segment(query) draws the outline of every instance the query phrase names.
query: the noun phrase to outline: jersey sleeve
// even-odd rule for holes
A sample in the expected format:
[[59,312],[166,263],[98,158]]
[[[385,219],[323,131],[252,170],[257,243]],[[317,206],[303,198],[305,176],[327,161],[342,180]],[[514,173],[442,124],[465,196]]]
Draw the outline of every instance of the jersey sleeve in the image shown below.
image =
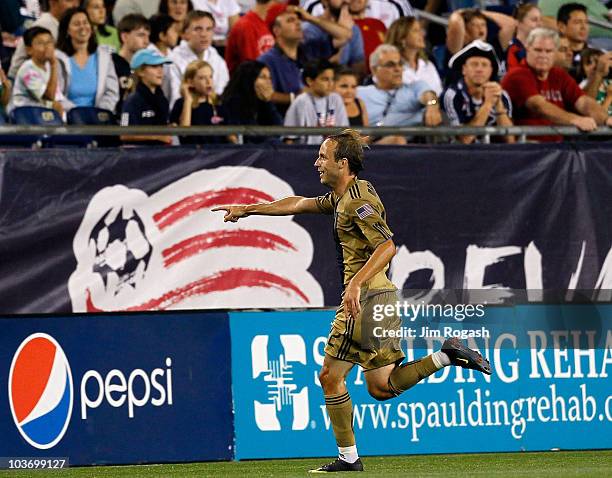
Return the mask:
[[367,200],[358,199],[352,201],[349,205],[349,211],[355,224],[358,226],[372,248],[375,248],[384,242],[390,239],[393,235],[386,222],[383,216],[382,205],[378,205]]
[[322,213],[331,215],[334,211],[334,206],[332,198],[332,194],[333,193],[329,192],[323,196],[319,196],[315,198],[318,207]]

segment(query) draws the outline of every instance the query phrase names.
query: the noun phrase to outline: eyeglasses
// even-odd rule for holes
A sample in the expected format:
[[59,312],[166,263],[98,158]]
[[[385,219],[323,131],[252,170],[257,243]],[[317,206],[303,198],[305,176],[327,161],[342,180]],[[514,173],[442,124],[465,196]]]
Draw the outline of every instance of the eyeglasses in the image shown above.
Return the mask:
[[403,62],[394,62],[390,61],[379,65],[377,66],[384,68],[395,68],[397,67],[402,68],[403,66]]

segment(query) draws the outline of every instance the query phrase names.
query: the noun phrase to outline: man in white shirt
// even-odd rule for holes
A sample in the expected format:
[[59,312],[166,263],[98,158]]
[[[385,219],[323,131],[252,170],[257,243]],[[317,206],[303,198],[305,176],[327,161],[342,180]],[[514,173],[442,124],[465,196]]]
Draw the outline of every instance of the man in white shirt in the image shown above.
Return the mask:
[[195,10],[188,13],[183,31],[183,39],[179,45],[170,52],[169,58],[173,63],[170,68],[170,96],[169,100],[171,109],[176,100],[181,97],[180,88],[184,71],[189,64],[196,60],[203,60],[209,63],[213,70],[213,82],[215,92],[220,95],[229,81],[229,73],[225,61],[212,45],[213,32],[215,24],[213,16],[208,12]]
[[195,10],[207,11],[211,13],[215,20],[215,25],[213,39],[214,44],[224,44],[226,38],[232,26],[238,19],[240,15],[240,7],[235,0],[192,0],[193,5]]
[[[381,20],[387,28],[397,19],[403,16],[416,16],[413,8],[408,0],[369,0],[365,13],[365,17],[374,18]],[[316,16],[321,15],[324,9],[321,0],[300,0],[300,5],[310,13]]]
[[[52,35],[54,40],[57,40],[59,24],[59,19],[63,16],[64,12],[70,8],[79,7],[80,0],[49,0],[49,7],[47,11],[41,15],[39,19],[34,22],[31,26],[39,26],[48,30]],[[9,78],[15,78],[19,68],[28,57],[26,52],[23,40],[20,40],[17,45],[15,53],[13,55],[8,73]]]

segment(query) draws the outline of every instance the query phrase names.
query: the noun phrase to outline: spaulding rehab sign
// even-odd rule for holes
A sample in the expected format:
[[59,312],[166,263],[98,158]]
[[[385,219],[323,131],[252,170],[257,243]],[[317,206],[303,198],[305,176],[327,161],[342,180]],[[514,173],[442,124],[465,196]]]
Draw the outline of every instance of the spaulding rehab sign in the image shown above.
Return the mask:
[[[414,332],[403,341],[408,361],[438,350],[444,338],[436,331],[449,331],[453,335],[468,337],[466,342],[490,359],[494,375],[488,376],[454,367],[446,367],[397,398],[379,403],[368,395],[362,371],[357,367],[348,375],[347,384],[354,406],[354,427],[360,455],[379,455],[565,449],[612,448],[612,393],[609,386],[612,369],[612,305],[519,305],[512,307],[486,307],[484,316],[475,320],[404,320],[405,328]],[[330,421],[325,409],[318,373],[323,361],[323,350],[333,311],[311,311],[307,312],[247,312],[230,314],[232,349],[245,352],[232,358],[236,437],[236,459],[333,456],[336,450]]]

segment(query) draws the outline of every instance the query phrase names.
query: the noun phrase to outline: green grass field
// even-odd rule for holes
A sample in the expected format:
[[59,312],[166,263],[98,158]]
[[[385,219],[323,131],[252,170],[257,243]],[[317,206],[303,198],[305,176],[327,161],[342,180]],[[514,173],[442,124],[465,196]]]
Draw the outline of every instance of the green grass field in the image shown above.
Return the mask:
[[[438,477],[443,478],[484,477],[586,477],[591,478],[612,476],[612,450],[599,451],[523,453],[443,455],[400,456],[384,457],[367,457],[363,459],[367,471],[356,476],[364,477]],[[84,467],[53,471],[1,471],[0,476],[29,477],[124,477],[134,478],[143,477],[177,478],[188,477],[238,477],[242,478],[261,477],[309,477],[307,470],[325,463],[325,459],[297,459],[295,460],[278,460],[160,465],[118,466]]]

